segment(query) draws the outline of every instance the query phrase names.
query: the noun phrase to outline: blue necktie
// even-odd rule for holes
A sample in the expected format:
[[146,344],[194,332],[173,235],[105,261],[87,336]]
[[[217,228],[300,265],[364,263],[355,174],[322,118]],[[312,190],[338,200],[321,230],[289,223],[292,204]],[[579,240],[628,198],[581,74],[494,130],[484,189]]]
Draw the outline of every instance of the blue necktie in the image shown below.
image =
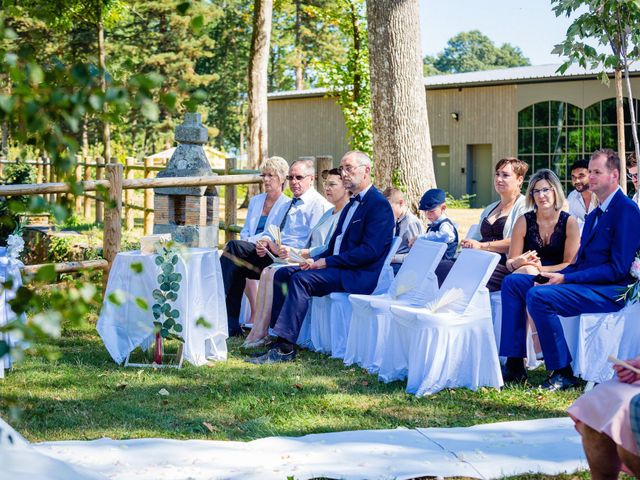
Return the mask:
[[288,220],[289,213],[292,207],[297,204],[300,200],[300,198],[296,197],[294,197],[291,201],[287,210],[281,222],[279,227],[281,231],[283,230],[286,224],[287,218]]
[[604,213],[600,207],[597,207],[594,211],[595,218],[591,228],[591,232],[593,232],[595,229],[599,220],[603,213]]

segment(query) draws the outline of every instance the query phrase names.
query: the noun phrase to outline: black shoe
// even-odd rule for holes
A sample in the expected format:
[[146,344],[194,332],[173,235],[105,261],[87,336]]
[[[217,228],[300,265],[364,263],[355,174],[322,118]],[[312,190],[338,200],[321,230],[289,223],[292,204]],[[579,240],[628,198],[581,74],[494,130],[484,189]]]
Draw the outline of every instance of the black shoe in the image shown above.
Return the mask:
[[512,370],[505,366],[504,365],[501,369],[504,384],[524,384],[528,381],[528,376],[526,370],[516,371]]
[[245,359],[246,362],[254,364],[269,364],[285,362],[293,361],[296,357],[296,352],[297,351],[293,350],[287,353],[282,352],[279,348],[272,348],[262,355],[257,357],[249,358]]
[[576,388],[579,386],[579,380],[574,376],[566,376],[558,372],[553,372],[550,377],[541,384],[539,388],[552,392],[566,390]]

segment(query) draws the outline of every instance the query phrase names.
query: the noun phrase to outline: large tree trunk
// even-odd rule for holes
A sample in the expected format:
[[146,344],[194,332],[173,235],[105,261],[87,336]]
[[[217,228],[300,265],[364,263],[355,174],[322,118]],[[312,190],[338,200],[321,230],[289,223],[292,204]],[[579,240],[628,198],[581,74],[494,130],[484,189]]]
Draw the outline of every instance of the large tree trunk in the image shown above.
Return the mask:
[[418,0],[376,0],[367,2],[367,9],[372,100],[374,168],[375,184],[379,187],[390,186],[394,172],[401,185],[405,187],[409,204],[416,210],[420,197],[426,189],[434,187],[435,182],[424,85],[423,81]]
[[617,131],[617,136],[618,154],[621,160],[620,183],[621,187],[625,194],[627,193],[626,168],[625,139],[624,122],[623,96],[622,73],[622,69],[616,68],[614,77],[616,92]]
[[267,84],[269,53],[273,4],[272,0],[254,0],[253,27],[249,65],[248,92],[248,125],[249,129],[248,142],[248,156],[250,168],[257,168],[262,160],[268,155],[267,102]]

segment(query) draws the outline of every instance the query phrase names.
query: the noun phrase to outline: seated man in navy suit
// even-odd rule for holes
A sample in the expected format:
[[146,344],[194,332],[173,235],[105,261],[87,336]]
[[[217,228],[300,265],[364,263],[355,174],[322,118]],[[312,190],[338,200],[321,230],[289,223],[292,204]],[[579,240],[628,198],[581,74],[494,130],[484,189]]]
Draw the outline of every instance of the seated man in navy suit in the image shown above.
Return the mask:
[[543,272],[537,277],[530,275],[511,275],[505,278],[502,288],[502,325],[500,355],[508,357],[504,377],[504,382],[522,382],[526,380],[523,358],[526,354],[526,311],[528,311],[536,326],[544,357],[546,368],[553,371],[550,377],[542,384],[542,388],[553,391],[571,388],[578,384],[571,367],[572,358],[567,346],[559,316],[574,316],[584,313],[598,313],[618,311],[625,305],[619,298],[627,284],[631,283],[630,267],[640,246],[640,209],[619,189],[620,173],[620,160],[616,153],[609,149],[601,149],[592,154],[589,164],[589,183],[591,191],[597,196],[600,204],[586,218],[581,239],[581,245],[573,264],[556,273]]
[[383,195],[372,185],[370,177],[371,161],[365,153],[354,151],[346,153],[340,163],[345,188],[353,193],[350,203],[343,210],[326,250],[313,259],[313,263],[279,269],[274,278],[275,284],[272,311],[271,325],[278,338],[270,350],[261,356],[249,359],[250,363],[263,364],[294,360],[296,354],[295,345],[312,296],[323,296],[336,292],[371,294],[374,290],[392,241],[395,222],[390,205]]

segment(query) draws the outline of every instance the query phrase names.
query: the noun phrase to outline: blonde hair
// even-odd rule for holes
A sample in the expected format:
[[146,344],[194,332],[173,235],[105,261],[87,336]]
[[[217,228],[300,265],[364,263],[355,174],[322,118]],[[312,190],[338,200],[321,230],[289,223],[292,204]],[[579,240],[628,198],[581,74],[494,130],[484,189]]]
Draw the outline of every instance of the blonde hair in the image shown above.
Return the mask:
[[261,172],[270,171],[277,175],[279,179],[281,184],[284,184],[289,170],[289,166],[287,162],[284,158],[278,156],[274,156],[269,158],[264,159],[259,168]]
[[541,169],[533,174],[530,179],[526,193],[526,209],[536,209],[536,206],[532,191],[537,183],[542,180],[547,181],[554,192],[554,207],[557,211],[562,210],[565,204],[565,194],[561,183],[558,177],[552,170],[546,169]]

